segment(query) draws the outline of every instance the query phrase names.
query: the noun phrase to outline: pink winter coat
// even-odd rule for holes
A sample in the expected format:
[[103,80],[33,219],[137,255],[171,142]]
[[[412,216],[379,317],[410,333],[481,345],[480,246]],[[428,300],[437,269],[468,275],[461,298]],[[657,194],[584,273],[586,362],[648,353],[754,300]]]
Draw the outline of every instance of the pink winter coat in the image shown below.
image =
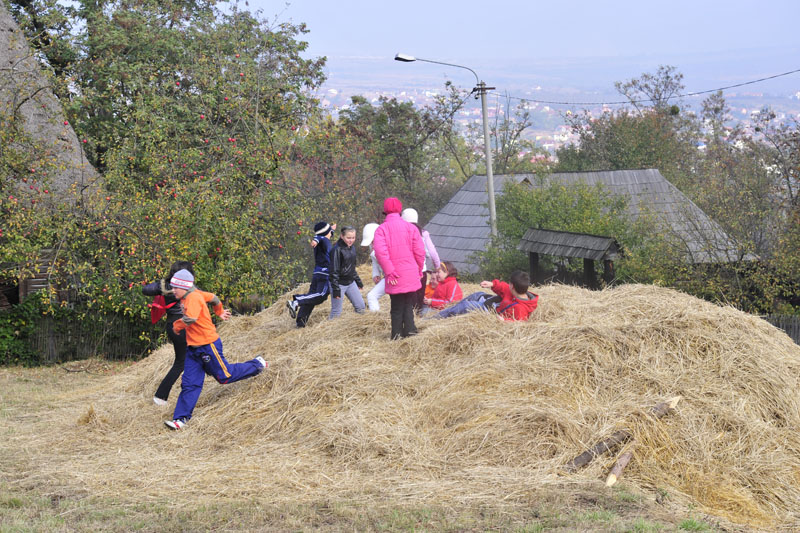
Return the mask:
[[[373,242],[373,248],[377,259],[385,274],[386,283],[385,290],[387,294],[400,294],[418,291],[422,287],[420,279],[424,268],[425,258],[425,249],[419,230],[416,226],[401,219],[399,211],[387,214],[385,220],[376,230]],[[392,284],[391,280],[397,280],[397,284]]]

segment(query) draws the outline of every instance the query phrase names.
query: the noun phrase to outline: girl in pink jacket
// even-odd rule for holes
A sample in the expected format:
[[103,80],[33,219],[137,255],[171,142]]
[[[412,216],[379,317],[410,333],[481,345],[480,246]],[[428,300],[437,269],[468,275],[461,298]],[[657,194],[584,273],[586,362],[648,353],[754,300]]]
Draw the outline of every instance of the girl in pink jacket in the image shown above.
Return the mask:
[[376,230],[373,242],[373,247],[378,261],[385,274],[385,292],[390,295],[391,339],[403,338],[417,333],[414,318],[415,293],[421,288],[421,278],[425,260],[425,250],[418,227],[401,219],[402,204],[398,198],[390,197],[384,201],[385,220]]

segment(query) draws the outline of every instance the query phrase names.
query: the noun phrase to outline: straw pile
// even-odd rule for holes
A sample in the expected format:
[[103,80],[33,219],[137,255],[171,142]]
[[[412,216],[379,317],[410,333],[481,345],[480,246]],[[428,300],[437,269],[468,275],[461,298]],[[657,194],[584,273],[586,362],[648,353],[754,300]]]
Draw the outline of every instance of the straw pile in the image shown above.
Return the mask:
[[[502,323],[488,314],[475,313],[444,320],[419,320],[420,335],[401,341],[389,342],[388,297],[379,313],[356,315],[347,301],[342,318],[327,322],[329,303],[316,308],[308,328],[297,331],[281,300],[257,316],[235,318],[220,329],[227,358],[238,362],[262,353],[271,364],[265,375],[223,387],[208,378],[195,414],[184,432],[167,433],[161,421],[170,417],[178,390],[173,390],[168,411],[153,407],[151,395],[173,360],[169,345],[93,390],[64,393],[63,415],[30,446],[31,476],[46,476],[61,486],[80,486],[90,494],[109,494],[141,500],[185,502],[208,496],[274,502],[353,501],[371,505],[416,503],[517,505],[531,502],[540,487],[579,483],[599,489],[616,454],[603,455],[576,473],[565,473],[566,462],[621,428],[634,434],[633,458],[623,478],[645,490],[663,489],[711,514],[754,527],[800,526],[800,405],[799,401],[800,349],[784,334],[761,319],[666,289],[638,284],[597,292],[566,286],[539,286],[540,306],[527,323]],[[674,413],[655,421],[648,408],[676,394],[683,398]],[[465,295],[479,288],[466,284]]]

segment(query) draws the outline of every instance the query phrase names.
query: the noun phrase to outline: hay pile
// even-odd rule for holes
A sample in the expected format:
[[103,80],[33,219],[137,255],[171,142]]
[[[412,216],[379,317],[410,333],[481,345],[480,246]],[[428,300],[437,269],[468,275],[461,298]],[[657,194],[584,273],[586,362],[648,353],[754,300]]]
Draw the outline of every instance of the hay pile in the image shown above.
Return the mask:
[[[66,485],[80,484],[90,493],[181,503],[205,496],[278,502],[353,501],[371,505],[437,502],[446,506],[485,502],[514,505],[530,502],[541,486],[571,483],[601,484],[615,455],[602,456],[577,473],[567,474],[562,467],[576,455],[621,428],[634,433],[634,457],[623,478],[648,490],[662,489],[713,514],[757,527],[800,525],[800,387],[800,346],[763,320],[670,290],[631,284],[597,293],[564,285],[539,287],[540,305],[528,323],[502,323],[488,314],[475,313],[446,320],[419,320],[420,335],[401,341],[389,342],[388,297],[380,313],[356,316],[347,302],[341,319],[326,322],[329,303],[317,308],[307,329],[296,330],[281,300],[257,316],[236,318],[221,328],[226,357],[235,362],[263,353],[270,364],[267,374],[225,387],[208,378],[194,417],[183,433],[168,433],[160,421],[170,417],[178,391],[173,390],[168,411],[153,407],[151,395],[173,360],[169,345],[94,390],[64,394],[64,416],[32,446],[31,457],[50,456],[31,465],[32,471]],[[650,407],[676,394],[683,397],[676,412],[657,421],[647,414]],[[465,295],[479,287],[466,285]]]

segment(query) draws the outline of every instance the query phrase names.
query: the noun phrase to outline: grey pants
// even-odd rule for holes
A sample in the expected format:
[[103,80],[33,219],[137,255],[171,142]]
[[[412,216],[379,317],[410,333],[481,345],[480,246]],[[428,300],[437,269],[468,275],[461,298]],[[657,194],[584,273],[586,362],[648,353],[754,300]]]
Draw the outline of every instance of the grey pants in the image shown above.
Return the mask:
[[[360,314],[364,313],[366,307],[360,291],[356,283],[353,282],[346,286],[340,286],[342,296],[346,296],[350,301],[354,307],[356,312]],[[341,315],[344,298],[331,298],[331,309],[329,319],[333,319]]]

